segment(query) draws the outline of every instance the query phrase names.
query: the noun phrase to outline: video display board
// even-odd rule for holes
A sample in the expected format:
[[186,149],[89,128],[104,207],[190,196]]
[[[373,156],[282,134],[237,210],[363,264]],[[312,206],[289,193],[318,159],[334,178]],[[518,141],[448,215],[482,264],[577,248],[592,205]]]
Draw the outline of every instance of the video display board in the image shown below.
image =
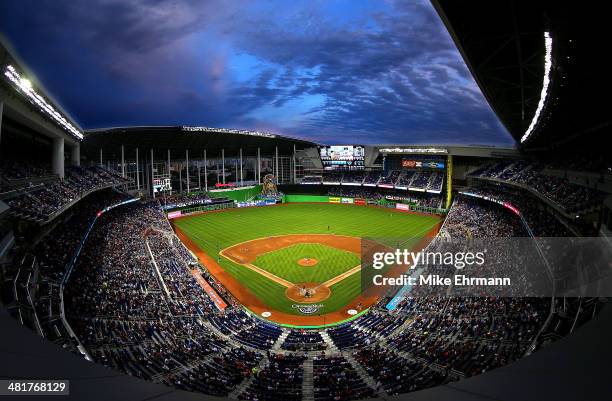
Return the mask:
[[319,148],[321,161],[325,170],[342,169],[364,169],[365,151],[364,146],[354,145],[332,145],[330,146],[323,146]]

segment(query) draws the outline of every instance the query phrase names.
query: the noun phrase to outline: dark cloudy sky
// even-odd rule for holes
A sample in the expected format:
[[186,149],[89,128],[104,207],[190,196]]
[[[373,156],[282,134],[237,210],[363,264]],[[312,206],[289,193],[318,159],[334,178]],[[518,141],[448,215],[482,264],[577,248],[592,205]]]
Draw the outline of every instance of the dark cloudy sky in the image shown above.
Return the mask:
[[367,1],[363,0],[311,1],[92,0],[82,1],[54,0],[0,0],[0,29],[43,84],[84,128],[133,125],[194,125],[261,130],[303,137],[325,143],[430,143],[509,144],[514,143],[484,99],[442,23],[428,1]]

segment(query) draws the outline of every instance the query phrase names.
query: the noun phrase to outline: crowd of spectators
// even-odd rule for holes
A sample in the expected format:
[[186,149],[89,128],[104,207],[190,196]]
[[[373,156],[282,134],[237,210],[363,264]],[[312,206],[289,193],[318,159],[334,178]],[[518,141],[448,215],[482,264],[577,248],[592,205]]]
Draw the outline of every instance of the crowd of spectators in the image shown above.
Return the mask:
[[366,173],[366,174],[363,181],[363,185],[374,186],[377,184],[381,177],[382,172],[378,171],[370,171]]
[[520,237],[526,236],[527,234],[519,219],[515,216],[511,215],[510,211],[502,206],[485,201],[481,201],[460,195],[455,200],[452,207],[445,220],[442,230],[440,234],[447,237],[453,238],[479,237],[483,238]]
[[186,194],[177,193],[170,195],[166,195],[166,194],[161,197],[162,205],[163,209],[168,209],[179,208],[189,206],[194,206],[206,204],[211,203],[211,198],[205,193],[194,193]]
[[502,191],[496,188],[484,187],[470,188],[468,192],[494,200],[503,203],[508,203],[518,209],[535,237],[570,237],[576,235],[570,230],[571,223],[567,221],[557,213],[539,202],[527,194],[517,194],[516,192]]
[[400,175],[400,176],[396,184],[397,186],[405,188],[408,188],[411,184],[413,180],[418,173],[416,170],[409,170],[404,173],[404,174]]
[[327,357],[323,355],[313,357],[313,375],[314,397],[316,401],[330,400],[352,400],[366,398],[374,397],[374,389],[367,385],[358,374],[353,366],[343,357],[339,355]]
[[429,369],[428,364],[411,360],[405,359],[389,348],[378,345],[372,346],[360,349],[356,352],[355,357],[365,368],[368,373],[377,381],[377,388],[382,387],[388,394],[393,395],[426,388],[444,383],[446,378],[446,374],[440,374],[437,370]]
[[37,178],[49,176],[52,176],[51,167],[48,163],[43,163],[24,160],[4,159],[0,161],[0,179],[7,185],[15,181],[26,180],[30,178]]
[[428,361],[444,368],[460,372],[466,376],[474,375],[508,363],[524,355],[547,316],[550,309],[550,299],[542,298],[436,297],[438,308],[432,308],[414,298],[409,298],[399,306],[400,312],[412,317],[411,324],[402,332],[387,341],[394,349],[415,359]]
[[427,189],[435,191],[441,191],[442,189],[444,177],[443,174],[437,173],[433,173],[428,185]]
[[281,347],[282,349],[292,351],[320,351],[325,350],[327,346],[319,333],[315,331],[297,330],[292,330],[287,337]]
[[366,187],[342,186],[335,186],[328,189],[328,195],[332,196],[349,197],[361,199],[379,200],[384,198],[384,196],[381,192],[374,189],[370,189]]
[[475,171],[471,175],[476,177],[514,183],[530,188],[549,200],[557,204],[568,212],[580,211],[600,203],[603,198],[603,192],[572,183],[565,178],[544,173],[549,166],[545,163],[522,160],[505,160],[496,163],[484,166]]
[[[418,390],[489,370],[522,357],[542,327],[550,309],[550,299],[463,297],[405,297],[393,313],[384,308],[386,300],[353,321],[325,330],[326,336],[318,330],[284,329],[249,315],[216,280],[200,265],[174,234],[158,201],[129,203],[109,211],[98,218],[78,258],[65,292],[67,319],[94,360],[133,375],[180,388],[220,396],[232,395],[247,400],[302,400],[305,362],[312,361],[312,390],[317,401],[358,399],[383,393],[394,394]],[[516,215],[499,205],[458,196],[446,220],[440,238],[526,236]],[[105,204],[117,203],[124,196],[110,190],[104,195],[82,201],[83,212],[76,208],[69,209],[81,223],[58,226],[62,236],[48,237],[38,247],[42,266],[41,275],[56,283],[63,278],[65,263],[71,258],[91,216]],[[227,301],[228,307],[222,311],[208,297],[194,277],[196,271]]]
[[378,185],[386,185],[395,186],[396,183],[401,173],[401,171],[397,170],[392,170],[394,171],[390,171],[388,175],[384,176],[381,177],[377,184]]
[[121,175],[101,167],[91,167],[87,168],[72,166],[66,168],[66,175],[63,181],[59,179],[32,186],[26,182],[16,196],[4,200],[10,207],[13,213],[21,218],[42,222],[46,221],[56,214],[62,211],[65,207],[86,195],[98,189],[115,186],[119,186],[128,182],[126,178],[121,177]]
[[34,258],[36,271],[32,276],[40,277],[31,293],[34,308],[40,319],[41,328],[45,336],[52,339],[57,337],[57,327],[59,312],[59,286],[83,238],[84,234],[92,223],[96,213],[108,206],[130,199],[129,195],[111,189],[107,189],[87,197],[68,210],[44,237],[30,245],[29,251]]
[[308,175],[310,176],[305,176],[301,179],[301,183],[304,184],[321,184],[322,182],[322,176],[312,176]]
[[574,153],[569,157],[563,157],[562,161],[555,160],[546,162],[546,168],[554,170],[587,172],[589,173],[601,175],[607,175],[612,174],[612,161],[609,155],[605,158],[598,154],[594,154],[586,156],[580,156]]
[[322,183],[325,184],[339,184],[342,182],[343,178],[343,173],[338,171],[333,171],[329,172],[326,172],[322,177]]
[[394,188],[404,190],[404,191],[409,189],[422,191],[441,192],[444,181],[444,173],[428,170],[392,170],[387,173],[380,171],[370,171],[366,172],[362,171],[340,171],[326,172],[321,175],[313,176],[309,175],[302,178],[301,184],[328,184],[348,186],[363,186],[372,187],[377,186],[385,188]]
[[294,354],[269,354],[267,363],[261,370],[257,370],[254,375],[253,380],[247,389],[239,397],[239,399],[246,400],[273,401],[302,401],[302,395],[303,363],[306,358],[304,355]]
[[408,193],[404,191],[392,190],[378,190],[366,187],[342,186],[329,187],[327,194],[331,196],[344,197],[349,197],[359,199],[365,199],[373,201],[379,201],[386,199],[391,202],[399,202],[406,203],[418,206],[437,209],[441,207],[442,198],[440,196],[426,193],[412,192]]
[[60,282],[70,258],[74,256],[78,246],[83,238],[85,232],[91,224],[97,212],[110,205],[117,204],[131,198],[128,194],[108,189],[87,197],[68,210],[46,236],[33,247],[33,254],[37,257],[43,277],[56,284]]
[[[94,359],[137,376],[171,384],[181,388],[198,390],[217,395],[227,395],[248,375],[261,357],[249,347],[242,348],[233,343],[231,353],[228,344],[212,325],[206,323],[202,318],[216,316],[220,313],[190,273],[194,260],[173,234],[157,202],[143,204],[135,203],[112,210],[100,217],[82,251],[66,290],[66,307],[68,319],[79,337]],[[230,306],[225,314],[229,320],[239,320],[245,313]],[[236,336],[254,326],[250,321],[237,327],[239,332],[229,333]]]
[[345,184],[357,184],[361,185],[366,175],[364,171],[346,171],[348,172],[344,172],[342,179],[342,183]]

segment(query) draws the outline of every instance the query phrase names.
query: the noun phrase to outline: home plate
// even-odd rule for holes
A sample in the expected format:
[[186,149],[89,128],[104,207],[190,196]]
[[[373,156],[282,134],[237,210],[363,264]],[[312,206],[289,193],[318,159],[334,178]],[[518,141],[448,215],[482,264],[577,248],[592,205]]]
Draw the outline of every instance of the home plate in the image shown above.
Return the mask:
[[346,312],[350,315],[356,315],[358,313],[357,310],[353,309],[350,309]]
[[265,318],[269,318],[272,314],[272,313],[268,311],[265,311],[261,313],[261,316]]

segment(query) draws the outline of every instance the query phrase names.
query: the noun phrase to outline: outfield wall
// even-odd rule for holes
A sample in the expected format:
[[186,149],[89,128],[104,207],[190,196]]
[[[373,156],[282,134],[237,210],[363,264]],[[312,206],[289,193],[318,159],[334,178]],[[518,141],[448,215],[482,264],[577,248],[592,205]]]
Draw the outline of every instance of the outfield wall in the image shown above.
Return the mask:
[[211,198],[216,197],[225,197],[239,202],[243,202],[251,199],[260,194],[262,190],[262,185],[257,185],[245,188],[225,190],[214,190],[207,193]]
[[349,197],[333,196],[311,195],[285,195],[283,198],[283,203],[295,203],[299,202],[304,203],[330,203],[345,204],[364,205],[384,207],[405,211],[409,211],[418,213],[442,215],[446,214],[446,210],[442,209],[437,209],[420,206],[410,203],[405,203],[401,201],[397,201],[386,199],[366,199]]
[[283,198],[283,202],[288,202],[286,203],[293,202],[325,202],[325,203],[329,202],[329,196],[309,195],[285,195]]
[[364,199],[350,197],[315,195],[286,195],[282,198],[284,203],[294,203],[298,202],[303,203],[310,203],[314,202],[321,203],[331,203],[354,204],[362,205],[369,204],[375,204],[379,205],[382,204],[378,201],[372,201]]

